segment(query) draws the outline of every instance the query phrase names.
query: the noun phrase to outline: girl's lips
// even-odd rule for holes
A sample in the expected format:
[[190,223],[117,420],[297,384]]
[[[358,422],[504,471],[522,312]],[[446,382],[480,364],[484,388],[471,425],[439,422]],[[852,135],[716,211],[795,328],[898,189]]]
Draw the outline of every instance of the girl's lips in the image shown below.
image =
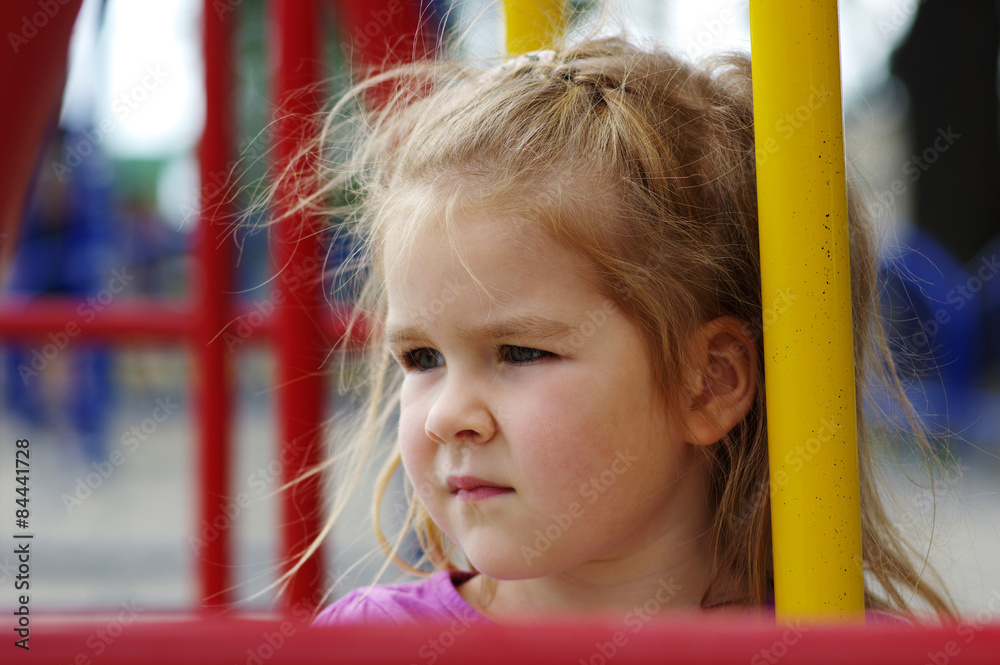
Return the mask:
[[489,487],[480,487],[470,490],[459,489],[454,494],[459,500],[468,501],[475,501],[482,500],[497,496],[508,494],[515,491],[511,488]]
[[449,490],[459,499],[465,501],[477,501],[514,492],[513,488],[471,476],[448,476],[447,483]]

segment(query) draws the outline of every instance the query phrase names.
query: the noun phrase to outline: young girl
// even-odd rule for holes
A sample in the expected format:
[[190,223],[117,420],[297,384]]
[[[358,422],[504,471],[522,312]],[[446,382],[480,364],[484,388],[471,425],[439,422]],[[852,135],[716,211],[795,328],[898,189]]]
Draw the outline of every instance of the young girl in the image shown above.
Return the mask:
[[[532,53],[490,70],[447,62],[423,63],[380,75],[353,91],[352,101],[393,86],[391,100],[357,124],[366,134],[351,163],[332,167],[323,190],[306,204],[345,194],[353,204],[335,210],[362,239],[368,279],[360,309],[375,317],[370,402],[351,452],[360,465],[398,415],[398,428],[376,492],[375,532],[391,560],[424,581],[356,590],[321,613],[317,625],[435,620],[476,624],[601,611],[626,613],[655,599],[659,608],[766,608],[773,594],[753,126],[749,60],[733,55],[692,66],[661,52],[640,50],[621,39],[591,39],[562,50]],[[913,597],[946,616],[949,602],[922,579],[885,514],[871,480],[870,433],[859,431],[867,606],[906,615]],[[856,362],[860,379],[892,362],[877,344],[873,241],[857,197],[850,200]],[[378,525],[385,492],[401,464],[405,472],[406,519],[393,544]],[[420,561],[402,559],[402,543],[415,532],[420,542]],[[344,137],[345,127],[330,122],[322,139]],[[344,100],[331,117],[343,116]]]

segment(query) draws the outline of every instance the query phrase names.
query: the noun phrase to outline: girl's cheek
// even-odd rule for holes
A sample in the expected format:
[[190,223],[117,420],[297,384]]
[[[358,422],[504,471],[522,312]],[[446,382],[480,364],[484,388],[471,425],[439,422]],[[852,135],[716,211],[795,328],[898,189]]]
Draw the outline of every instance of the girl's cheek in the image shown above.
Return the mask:
[[418,430],[409,426],[405,417],[401,416],[399,441],[401,457],[404,470],[410,482],[422,500],[427,501],[435,495],[436,486],[433,465],[433,454],[426,443],[422,428]]
[[[593,474],[596,463],[595,454],[599,446],[595,446],[594,438],[604,438],[606,434],[593,428],[595,424],[570,405],[551,405],[547,408],[538,408],[536,399],[534,404],[525,404],[526,409],[520,412],[520,427],[509,426],[507,439],[516,449],[513,453],[518,457],[517,464],[521,471],[533,479],[531,486],[548,496],[564,497],[578,494],[582,485]],[[536,407],[531,412],[527,411],[532,406]]]
[[401,438],[404,434],[412,436],[415,431],[422,434],[425,430],[427,411],[426,406],[426,390],[419,385],[420,376],[408,375],[403,382],[400,395],[400,416],[399,427]]
[[404,463],[416,464],[426,456],[426,450],[431,443],[427,438],[425,430],[426,417],[416,405],[401,404],[398,431],[400,449]]
[[425,428],[425,420],[415,408],[404,408],[400,410],[399,431],[399,441],[402,454],[406,457],[412,457],[417,450],[421,447],[426,439]]
[[638,448],[638,433],[631,419],[622,419],[620,414],[609,408],[607,402],[610,396],[587,394],[585,390],[565,390],[544,408],[534,410],[530,431],[522,440],[531,442],[522,449],[523,459],[521,467],[544,480],[543,487],[554,494],[588,499],[595,481],[614,473],[621,464],[618,460],[620,456],[634,455]]

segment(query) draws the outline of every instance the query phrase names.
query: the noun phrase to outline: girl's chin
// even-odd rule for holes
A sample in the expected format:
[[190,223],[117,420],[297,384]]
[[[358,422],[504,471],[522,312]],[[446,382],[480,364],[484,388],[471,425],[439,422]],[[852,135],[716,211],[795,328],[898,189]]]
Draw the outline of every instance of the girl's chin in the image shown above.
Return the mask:
[[471,551],[463,549],[471,566],[482,575],[496,580],[511,581],[530,579],[548,576],[557,573],[559,569],[552,569],[551,562],[547,561],[545,556],[540,554],[536,557],[525,551],[508,551],[509,556],[504,558],[502,549],[498,547],[490,549],[486,548],[481,549],[473,547]]

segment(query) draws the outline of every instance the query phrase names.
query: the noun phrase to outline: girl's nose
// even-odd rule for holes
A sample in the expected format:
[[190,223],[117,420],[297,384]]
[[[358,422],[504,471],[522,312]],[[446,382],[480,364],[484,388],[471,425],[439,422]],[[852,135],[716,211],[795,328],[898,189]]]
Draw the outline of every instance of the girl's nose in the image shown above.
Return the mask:
[[433,402],[427,415],[425,433],[432,440],[438,443],[457,445],[481,444],[489,442],[496,432],[496,424],[492,414],[483,396],[483,389],[468,381],[462,381],[450,375]]

